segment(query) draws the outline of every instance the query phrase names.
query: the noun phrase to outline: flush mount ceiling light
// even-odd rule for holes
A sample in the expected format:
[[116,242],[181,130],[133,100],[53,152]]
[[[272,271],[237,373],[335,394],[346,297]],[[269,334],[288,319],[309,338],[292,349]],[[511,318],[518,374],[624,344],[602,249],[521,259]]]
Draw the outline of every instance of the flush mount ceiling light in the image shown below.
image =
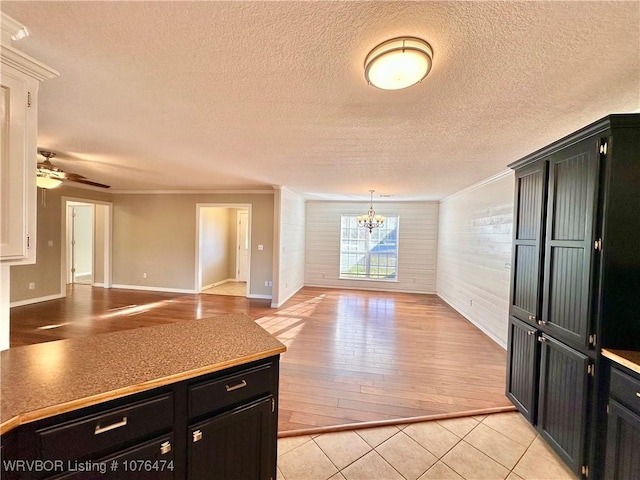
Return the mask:
[[386,41],[374,48],[367,56],[365,62],[365,77],[368,83],[378,88],[386,90],[397,90],[406,88],[422,81],[430,71],[432,64],[433,52],[430,45],[423,40],[413,37],[401,37]]

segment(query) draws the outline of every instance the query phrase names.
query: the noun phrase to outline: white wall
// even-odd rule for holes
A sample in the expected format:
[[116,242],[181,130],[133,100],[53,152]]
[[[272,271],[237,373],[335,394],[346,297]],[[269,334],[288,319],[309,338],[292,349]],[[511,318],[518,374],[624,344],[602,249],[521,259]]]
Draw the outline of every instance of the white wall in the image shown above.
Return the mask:
[[274,283],[272,307],[277,308],[304,286],[305,244],[305,199],[287,188],[282,187],[276,193],[274,211],[274,230],[279,238],[274,243],[274,253],[278,253],[274,262]]
[[320,286],[423,293],[434,293],[436,289],[436,262],[438,231],[438,202],[375,202],[374,206],[378,214],[385,216],[399,215],[398,264],[398,282],[355,280],[339,279],[340,255],[340,237],[341,215],[346,214],[362,215],[368,211],[369,202],[334,202],[308,201],[306,205],[306,235],[305,284],[311,286]]
[[512,171],[507,171],[444,199],[440,203],[440,211],[437,266],[437,294],[500,345],[506,348],[507,336],[514,193],[514,177]]

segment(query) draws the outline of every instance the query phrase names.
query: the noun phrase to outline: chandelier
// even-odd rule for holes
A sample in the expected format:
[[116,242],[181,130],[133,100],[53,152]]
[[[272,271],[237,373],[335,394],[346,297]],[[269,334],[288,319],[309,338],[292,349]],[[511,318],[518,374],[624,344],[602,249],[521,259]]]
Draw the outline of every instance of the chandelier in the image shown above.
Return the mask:
[[374,228],[382,227],[384,225],[385,217],[381,215],[378,215],[377,216],[372,203],[374,190],[370,190],[371,198],[370,207],[366,215],[364,215],[357,217],[359,227],[360,226],[369,229],[370,234]]

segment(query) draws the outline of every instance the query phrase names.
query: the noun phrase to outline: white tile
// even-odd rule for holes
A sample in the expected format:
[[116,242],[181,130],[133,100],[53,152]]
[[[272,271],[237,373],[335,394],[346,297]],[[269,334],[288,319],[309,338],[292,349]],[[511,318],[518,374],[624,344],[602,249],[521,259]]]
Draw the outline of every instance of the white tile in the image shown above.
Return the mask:
[[481,423],[497,431],[526,447],[528,447],[537,435],[536,431],[522,415],[518,412],[509,412],[488,415]]
[[468,444],[463,440],[458,444],[442,458],[442,461],[458,474],[467,479],[480,480],[504,480],[510,472],[504,467],[489,457]]
[[462,438],[475,428],[479,423],[478,421],[471,417],[461,417],[459,418],[455,418],[443,420],[439,420],[438,423],[459,437]]
[[322,451],[318,445],[313,441],[309,441],[278,457],[278,467],[287,480],[326,480],[338,472],[336,467]]
[[282,438],[278,439],[277,448],[278,446],[278,457],[309,441],[311,441],[311,437],[307,435],[301,436],[295,436]]
[[438,461],[424,474],[417,480],[465,480],[444,463],[442,461]]
[[411,480],[415,480],[429,469],[438,459],[421,446],[414,440],[403,432],[399,432],[377,447],[376,451],[391,465],[407,479]]
[[338,469],[342,469],[370,451],[372,447],[353,431],[346,431],[342,432],[328,433],[317,436],[314,440],[334,464]]
[[438,458],[442,457],[449,450],[460,441],[460,438],[434,421],[415,423],[406,427],[403,431],[425,448],[431,453]]
[[568,468],[563,462],[539,436],[533,442],[522,458],[517,464],[513,470],[513,472],[525,480],[543,479],[566,480],[574,480],[577,478]]
[[375,451],[374,450],[350,465],[341,472],[347,480],[405,480],[400,473],[399,473],[390,465]]
[[368,443],[371,447],[376,447],[397,433],[398,433],[399,429],[397,426],[382,426],[384,427],[365,428],[356,430],[356,433]]
[[511,471],[526,451],[526,447],[520,444],[498,432],[484,425],[480,424],[465,437],[465,441],[498,462]]

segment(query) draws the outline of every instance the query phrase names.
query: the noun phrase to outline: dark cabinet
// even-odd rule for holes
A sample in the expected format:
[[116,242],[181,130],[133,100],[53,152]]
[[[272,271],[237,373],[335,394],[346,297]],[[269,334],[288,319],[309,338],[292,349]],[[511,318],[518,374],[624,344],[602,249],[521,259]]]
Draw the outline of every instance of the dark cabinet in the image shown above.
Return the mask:
[[512,317],[509,323],[507,375],[507,388],[506,395],[518,408],[521,412],[530,422],[534,422],[536,414],[538,387],[538,372],[539,358],[537,330],[529,325]]
[[514,221],[506,393],[513,403],[575,472],[589,478],[598,477],[603,469],[600,451],[604,448],[601,421],[603,409],[603,376],[599,369],[602,347],[640,351],[640,323],[636,320],[640,305],[640,247],[640,114],[608,116],[510,165],[515,171]]
[[276,477],[277,412],[279,357],[275,356],[204,375],[19,426],[2,436],[2,478],[36,479],[47,478],[81,480],[92,478],[128,478],[162,480],[187,478],[265,480]]
[[611,377],[608,407],[605,478],[609,480],[634,480],[640,478],[640,457],[638,453],[640,442],[640,375],[633,376],[615,368],[611,372]]
[[273,403],[270,397],[230,411],[189,427],[188,468],[188,478],[192,480],[217,480],[234,479],[255,480],[268,479],[274,475],[271,469],[273,462],[272,454],[275,437],[271,420],[273,412]]
[[587,422],[587,395],[591,366],[589,357],[544,334],[539,337],[541,342],[540,383],[537,423],[540,434],[560,455],[575,472],[582,469],[585,450],[585,441]]

